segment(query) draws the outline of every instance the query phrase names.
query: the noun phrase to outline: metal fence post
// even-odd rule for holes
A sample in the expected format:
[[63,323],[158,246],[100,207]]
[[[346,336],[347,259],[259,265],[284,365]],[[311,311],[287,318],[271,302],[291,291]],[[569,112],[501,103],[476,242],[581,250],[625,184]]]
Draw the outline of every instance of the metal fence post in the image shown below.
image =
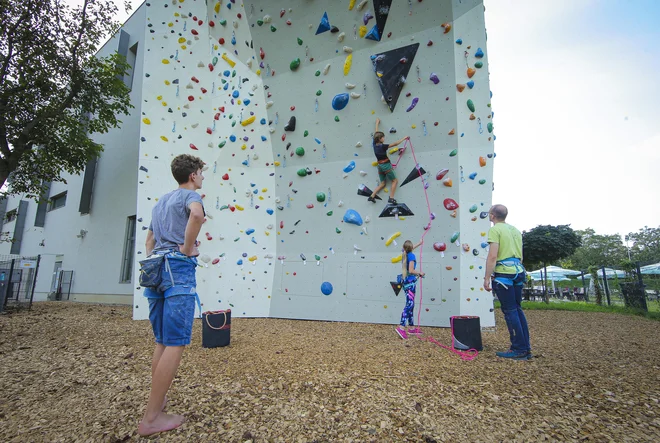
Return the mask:
[[611,302],[610,295],[609,287],[607,282],[607,278],[605,268],[605,266],[602,266],[603,280],[605,281],[603,282],[606,294],[608,306],[611,306]]
[[37,262],[33,278],[29,306],[29,310],[31,310],[32,303],[33,301],[34,293],[36,285],[37,277],[40,264],[40,260],[41,256],[40,253],[37,257]]

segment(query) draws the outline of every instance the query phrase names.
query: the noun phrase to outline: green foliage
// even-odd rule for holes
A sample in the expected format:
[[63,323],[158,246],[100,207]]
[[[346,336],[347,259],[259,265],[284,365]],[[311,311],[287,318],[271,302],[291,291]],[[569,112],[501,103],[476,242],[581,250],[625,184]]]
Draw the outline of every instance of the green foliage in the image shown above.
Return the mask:
[[[591,303],[581,302],[566,302],[552,303],[548,304],[543,302],[523,301],[522,305],[524,310],[554,310],[567,311],[590,312],[600,312],[639,316],[653,320],[660,321],[660,313],[656,310],[648,312],[638,309],[628,308],[620,306],[602,306]],[[500,308],[499,302],[495,302],[495,307]]]
[[660,262],[660,227],[656,228],[650,228],[646,226],[637,232],[626,235],[626,240],[632,242],[630,249],[632,261],[648,264]]
[[595,266],[590,266],[588,271],[591,275],[592,280],[594,283],[594,289],[596,300],[597,305],[602,305],[603,292],[600,286],[598,278],[598,272],[599,268]]
[[581,238],[582,243],[580,247],[567,259],[573,267],[568,267],[571,269],[586,269],[590,266],[605,266],[614,268],[618,266],[621,261],[627,258],[627,250],[621,239],[620,234],[606,235],[597,235],[593,229],[589,228],[585,230],[576,231]]
[[122,80],[130,66],[117,54],[104,58],[95,57],[95,53],[103,40],[117,31],[119,24],[113,20],[117,10],[112,0],[84,0],[80,6],[72,8],[63,0],[0,0],[3,12],[0,16],[0,187],[11,177],[7,194],[23,193],[30,197],[40,196],[41,181],[63,181],[60,172],[79,173],[88,161],[101,153],[103,147],[91,139],[88,134],[105,132],[120,125],[119,115],[127,113],[131,107],[128,88]]
[[548,225],[540,225],[527,232],[523,232],[523,249],[524,263],[527,269],[531,269],[535,266],[549,264],[570,256],[574,254],[575,250],[581,245],[581,237],[568,225],[560,225],[556,226]]

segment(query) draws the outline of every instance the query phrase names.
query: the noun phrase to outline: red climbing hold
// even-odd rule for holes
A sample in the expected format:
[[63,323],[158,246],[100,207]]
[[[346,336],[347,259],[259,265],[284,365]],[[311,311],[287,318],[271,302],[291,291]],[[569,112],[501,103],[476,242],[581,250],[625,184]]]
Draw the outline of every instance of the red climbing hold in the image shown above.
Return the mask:
[[207,127],[206,131],[208,134],[212,134],[213,132],[212,128],[208,127]]
[[238,13],[237,16],[237,18],[241,19],[242,18],[242,14],[240,13]]
[[229,206],[230,211],[233,212],[234,212],[236,208],[233,206]]
[[210,20],[209,22],[209,26],[212,27],[216,26],[215,25],[214,21]]
[[439,252],[441,252],[445,251],[447,247],[445,243],[443,242],[435,242],[433,245],[434,249]]
[[215,258],[212,262],[211,264],[214,265],[218,263],[219,263],[220,259],[219,258]]
[[194,150],[198,150],[198,149],[194,144],[190,143],[189,147]]
[[312,203],[308,204],[305,206],[309,209],[310,209],[314,208],[314,204],[310,204]]
[[219,110],[221,112],[225,112],[225,110],[224,106],[222,107],[220,107]]
[[296,110],[295,109],[295,106],[291,106],[290,109],[292,111]]
[[202,93],[207,93],[207,89],[203,87],[201,89]]
[[213,64],[211,62],[210,64],[209,62],[208,67],[211,72],[213,72],[214,68]]
[[446,198],[443,202],[444,207],[448,210],[454,210],[458,208],[459,207],[458,203],[454,200],[450,198]]
[[290,26],[292,23],[289,19],[288,21],[287,19],[286,24]]
[[199,83],[199,79],[198,79],[194,76],[190,78],[192,79],[191,80],[196,83]]
[[220,116],[220,113],[216,113],[214,117],[215,120],[219,120]]
[[209,240],[212,240],[212,237],[209,232],[207,232],[205,233],[207,240],[211,241]]
[[225,39],[223,38],[219,38],[219,44],[224,45],[225,41]]
[[286,137],[286,134],[284,134],[281,136],[281,140],[284,141],[285,141]]
[[202,20],[198,20],[198,24],[199,26],[203,25],[203,21]]
[[196,36],[198,35],[198,31],[194,29],[193,30],[192,28],[191,33]]
[[226,181],[227,180],[229,180],[229,176],[226,172],[222,177],[222,179]]
[[260,58],[263,60],[265,57],[265,53],[263,49],[264,48],[260,48],[259,55],[260,53]]
[[439,180],[440,180],[445,177],[445,176],[449,171],[449,170],[445,168],[446,169],[441,169],[436,175],[436,179]]
[[188,96],[188,101],[194,101],[194,96],[190,95],[192,96]]
[[285,14],[285,9],[281,9],[280,14],[280,18],[282,18]]
[[284,228],[284,224],[282,220],[280,223],[280,229],[283,229]]

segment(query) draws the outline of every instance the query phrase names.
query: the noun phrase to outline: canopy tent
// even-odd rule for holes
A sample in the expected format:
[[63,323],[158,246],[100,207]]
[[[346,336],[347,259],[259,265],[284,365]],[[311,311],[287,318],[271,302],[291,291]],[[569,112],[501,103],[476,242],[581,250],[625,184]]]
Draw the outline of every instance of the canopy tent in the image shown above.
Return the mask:
[[660,274],[660,263],[656,263],[656,264],[647,265],[640,268],[641,274],[647,274],[656,275]]
[[582,273],[578,271],[562,268],[558,266],[547,266],[546,269],[542,268],[535,271],[529,272],[529,274],[533,280],[544,280],[543,276],[547,276],[547,280],[551,281],[552,285],[553,292],[556,292],[555,286],[555,282],[562,281],[569,281],[568,276],[572,276],[581,275]]
[[[613,268],[604,268],[607,279],[611,279],[615,277],[622,278],[626,276],[626,274],[624,271],[612,269]],[[603,271],[602,268],[598,270],[598,277],[602,279],[603,275]],[[591,279],[591,274],[585,274],[585,278]]]

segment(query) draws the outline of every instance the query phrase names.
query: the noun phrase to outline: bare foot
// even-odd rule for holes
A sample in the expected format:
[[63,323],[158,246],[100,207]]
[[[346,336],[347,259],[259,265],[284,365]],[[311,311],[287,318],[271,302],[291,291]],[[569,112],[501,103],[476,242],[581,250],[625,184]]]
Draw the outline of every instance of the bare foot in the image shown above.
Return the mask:
[[151,422],[141,421],[138,427],[138,434],[144,437],[155,434],[168,431],[175,429],[183,424],[185,420],[185,417],[178,415],[170,415],[161,412],[154,421]]
[[161,407],[161,411],[163,411],[166,407],[167,406],[168,400],[167,396],[165,396]]

